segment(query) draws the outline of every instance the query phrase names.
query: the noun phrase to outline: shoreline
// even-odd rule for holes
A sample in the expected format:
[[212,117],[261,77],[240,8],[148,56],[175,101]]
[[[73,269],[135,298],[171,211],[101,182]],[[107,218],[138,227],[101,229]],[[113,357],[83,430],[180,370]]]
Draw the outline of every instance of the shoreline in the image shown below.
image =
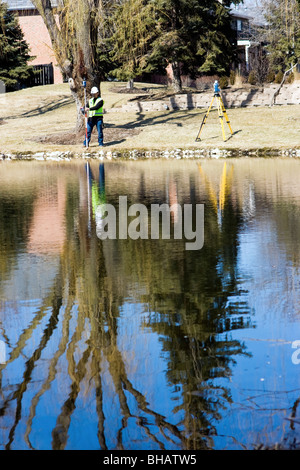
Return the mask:
[[180,148],[159,150],[157,149],[149,150],[139,149],[102,150],[97,152],[91,151],[74,152],[72,151],[61,151],[19,152],[14,152],[0,153],[0,161],[72,161],[82,159],[82,160],[89,159],[114,161],[119,160],[135,160],[168,159],[172,160],[181,159],[218,159],[250,157],[255,158],[300,158],[300,147],[286,148],[276,148],[268,147],[244,149],[242,148],[221,148],[217,148],[188,149]]

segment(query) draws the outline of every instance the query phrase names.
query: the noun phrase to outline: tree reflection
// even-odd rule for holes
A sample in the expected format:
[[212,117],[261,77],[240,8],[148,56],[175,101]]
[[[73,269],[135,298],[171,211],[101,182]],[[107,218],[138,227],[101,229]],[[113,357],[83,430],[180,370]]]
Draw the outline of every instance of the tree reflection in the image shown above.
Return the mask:
[[[16,433],[18,424],[25,422],[24,440],[28,448],[39,448],[33,439],[35,422],[39,417],[39,406],[44,397],[57,393],[56,399],[59,409],[55,417],[55,424],[51,429],[51,449],[67,449],[69,444],[72,419],[83,390],[92,390],[97,418],[97,436],[99,449],[128,449],[126,430],[130,427],[137,428],[144,441],[154,448],[204,449],[213,447],[214,424],[220,417],[220,412],[232,399],[226,387],[217,383],[217,378],[229,378],[236,354],[246,354],[244,346],[230,337],[231,329],[251,326],[251,314],[246,305],[243,311],[230,303],[230,297],[238,291],[236,264],[237,236],[243,220],[240,206],[231,196],[232,169],[224,169],[219,196],[214,192],[213,187],[201,168],[189,177],[187,188],[178,194],[179,175],[169,174],[161,193],[148,192],[147,176],[142,170],[124,187],[124,182],[114,178],[114,172],[105,174],[103,164],[74,165],[67,173],[62,193],[65,199],[64,211],[59,213],[65,224],[65,238],[59,248],[59,262],[52,286],[11,349],[8,362],[0,367],[3,399],[0,410],[7,432],[5,448],[24,447]],[[205,246],[198,252],[185,251],[185,240],[130,240],[100,241],[96,235],[96,208],[107,200],[113,202],[125,190],[130,200],[136,200],[131,184],[141,197],[139,201],[149,205],[153,202],[171,202],[177,201],[205,203]],[[168,359],[167,378],[169,385],[181,391],[181,399],[176,401],[173,413],[181,415],[181,421],[174,425],[173,416],[165,416],[157,412],[146,398],[145,391],[150,384],[145,383],[142,391],[128,371],[127,361],[120,347],[120,311],[134,291],[134,302],[145,306],[147,313],[141,326],[154,332],[161,340],[162,350]],[[114,437],[110,435],[107,424],[109,417],[105,408],[108,372],[110,377],[111,393],[117,397],[118,421]],[[34,195],[31,191],[26,217],[19,221],[26,236],[30,224],[34,219]],[[10,368],[15,364],[20,368],[18,382],[11,387],[8,377]],[[199,201],[198,187],[206,184],[206,190]],[[40,338],[37,346],[28,348],[36,334]],[[159,394],[160,383],[155,383],[153,393]],[[8,269],[5,260],[1,264],[2,273]],[[20,246],[16,241],[14,249],[16,257]],[[57,169],[57,178],[62,176],[62,169]],[[9,222],[2,218],[5,229]],[[5,320],[1,325],[5,333]]]
[[[228,298],[238,290],[236,269],[237,237],[242,220],[241,211],[233,202],[229,196],[233,168],[229,169],[228,176],[225,164],[218,198],[208,180],[204,177],[206,188],[205,215],[205,244],[201,251],[195,252],[184,251],[184,242],[177,242],[175,251],[173,243],[141,242],[137,250],[135,242],[129,240],[118,248],[123,270],[120,276],[135,278],[136,285],[146,285],[147,294],[139,297],[147,305],[150,312],[148,319],[144,324],[158,334],[162,341],[163,349],[167,354],[169,359],[167,376],[172,385],[182,387],[182,403],[174,411],[184,410],[184,425],[185,447],[191,449],[203,449],[212,447],[213,443],[209,436],[215,433],[213,422],[220,418],[219,410],[224,408],[231,398],[226,388],[214,384],[214,379],[221,377],[230,377],[234,357],[239,354],[246,354],[243,344],[230,338],[229,331],[235,328],[251,327],[251,311],[244,306],[243,311],[228,307]],[[191,180],[189,201],[195,193],[195,181]],[[177,200],[174,194],[175,180],[168,181],[172,187],[172,199]]]

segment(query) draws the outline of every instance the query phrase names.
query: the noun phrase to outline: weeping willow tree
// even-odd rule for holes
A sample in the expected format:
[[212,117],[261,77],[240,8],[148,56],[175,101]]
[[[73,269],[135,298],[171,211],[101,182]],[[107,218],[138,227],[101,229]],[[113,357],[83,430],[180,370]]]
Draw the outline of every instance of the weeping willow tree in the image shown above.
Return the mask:
[[101,52],[104,46],[104,31],[105,15],[109,14],[109,10],[112,0],[103,1],[99,0],[57,0],[56,5],[52,5],[51,0],[32,0],[32,2],[42,17],[47,28],[58,65],[69,83],[71,91],[77,106],[77,132],[82,128],[82,119],[80,111],[83,98],[83,91],[82,82],[85,78],[87,82],[87,90],[89,91],[92,86],[97,86],[100,90],[100,83],[103,76],[103,69],[105,66]]
[[155,36],[156,21],[155,14],[155,6],[154,2],[148,2],[144,0],[125,0],[117,6],[112,17],[114,32],[110,40],[111,46],[111,59],[119,65],[114,69],[113,73],[119,80],[128,80],[128,86],[132,86],[134,78],[144,72],[150,72],[152,68],[148,61],[148,52],[151,47],[151,43]]

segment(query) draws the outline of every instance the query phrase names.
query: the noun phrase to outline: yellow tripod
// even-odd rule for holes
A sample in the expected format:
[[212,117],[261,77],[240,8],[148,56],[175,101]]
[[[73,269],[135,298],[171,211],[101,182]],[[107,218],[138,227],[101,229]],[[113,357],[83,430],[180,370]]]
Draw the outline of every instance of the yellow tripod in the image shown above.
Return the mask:
[[215,97],[217,100],[217,104],[218,114],[220,121],[221,124],[223,137],[224,141],[226,140],[223,118],[225,117],[231,134],[232,136],[233,133],[227,113],[222,99],[219,93],[220,92],[215,92],[213,98],[209,107],[204,117],[199,130],[198,134],[196,138],[196,142],[201,140],[200,137],[201,132],[205,124],[213,104]]

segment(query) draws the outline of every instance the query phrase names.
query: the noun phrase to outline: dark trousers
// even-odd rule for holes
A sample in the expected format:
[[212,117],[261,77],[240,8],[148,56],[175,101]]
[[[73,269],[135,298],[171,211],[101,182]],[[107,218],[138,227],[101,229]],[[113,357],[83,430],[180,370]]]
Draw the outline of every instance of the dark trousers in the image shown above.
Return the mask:
[[[98,137],[98,142],[101,147],[103,144],[103,118],[95,117],[93,117],[88,119],[87,126],[87,132],[88,144],[90,143],[92,131],[95,126],[97,127]],[[84,145],[86,146],[86,138],[84,141]]]

